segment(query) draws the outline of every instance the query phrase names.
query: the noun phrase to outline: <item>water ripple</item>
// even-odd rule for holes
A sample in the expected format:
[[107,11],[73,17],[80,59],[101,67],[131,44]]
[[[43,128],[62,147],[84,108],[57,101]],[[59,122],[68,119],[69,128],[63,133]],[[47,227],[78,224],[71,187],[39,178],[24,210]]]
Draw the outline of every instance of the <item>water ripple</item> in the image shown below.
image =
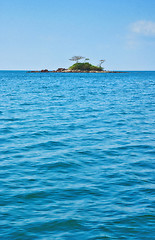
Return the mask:
[[33,74],[20,71],[10,72],[0,71],[1,90],[0,123],[0,203],[0,230],[0,239],[14,240],[35,239],[53,239],[60,240],[73,239],[77,240],[122,239],[135,239],[139,240],[154,239],[154,162],[155,151],[154,146],[154,104],[155,72],[136,72],[117,74],[68,74],[44,73]]

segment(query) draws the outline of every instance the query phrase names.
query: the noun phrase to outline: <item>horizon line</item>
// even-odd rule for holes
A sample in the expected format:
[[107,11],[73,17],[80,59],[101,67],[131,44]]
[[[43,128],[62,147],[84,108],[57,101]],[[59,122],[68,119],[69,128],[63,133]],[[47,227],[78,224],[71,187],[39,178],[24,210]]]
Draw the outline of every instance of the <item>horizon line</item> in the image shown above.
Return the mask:
[[[30,70],[34,71],[32,70],[37,71],[41,71],[37,69],[0,69],[0,71],[32,71]],[[107,71],[129,71],[131,72],[134,71],[132,72],[137,71],[142,71],[140,72],[145,71],[155,71],[155,70],[128,70],[122,69],[124,70],[104,70]],[[47,70],[52,71],[55,69],[49,70],[49,69]]]

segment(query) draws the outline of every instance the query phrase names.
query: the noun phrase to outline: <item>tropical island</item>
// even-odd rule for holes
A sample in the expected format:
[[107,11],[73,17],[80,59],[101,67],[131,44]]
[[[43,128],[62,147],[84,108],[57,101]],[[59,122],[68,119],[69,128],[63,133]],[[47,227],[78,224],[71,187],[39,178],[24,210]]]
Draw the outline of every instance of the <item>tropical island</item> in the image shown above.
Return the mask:
[[[44,72],[42,73],[49,72],[53,72],[70,73],[123,73],[119,71],[108,71],[103,69],[102,64],[106,61],[104,60],[100,60],[98,66],[93,65],[90,63],[89,62],[90,59],[89,58],[85,58],[81,56],[75,56],[68,60],[74,61],[76,62],[67,69],[65,68],[59,68],[56,70],[50,71],[46,69],[39,71],[27,71],[30,72]],[[78,61],[82,59],[84,59],[84,62],[80,62]]]

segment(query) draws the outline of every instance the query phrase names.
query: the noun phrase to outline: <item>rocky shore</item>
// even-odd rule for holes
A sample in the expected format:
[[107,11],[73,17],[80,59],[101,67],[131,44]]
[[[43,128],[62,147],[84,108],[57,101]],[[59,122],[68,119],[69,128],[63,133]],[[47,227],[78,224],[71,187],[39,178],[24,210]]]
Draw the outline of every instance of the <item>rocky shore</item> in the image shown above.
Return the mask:
[[35,71],[37,70],[27,71],[29,73],[45,73],[49,72],[62,73],[126,73],[122,71],[105,71],[107,70],[99,71],[92,71],[94,70],[89,71],[73,70],[71,70],[63,68],[59,68],[56,70],[50,71],[46,69],[45,70]]

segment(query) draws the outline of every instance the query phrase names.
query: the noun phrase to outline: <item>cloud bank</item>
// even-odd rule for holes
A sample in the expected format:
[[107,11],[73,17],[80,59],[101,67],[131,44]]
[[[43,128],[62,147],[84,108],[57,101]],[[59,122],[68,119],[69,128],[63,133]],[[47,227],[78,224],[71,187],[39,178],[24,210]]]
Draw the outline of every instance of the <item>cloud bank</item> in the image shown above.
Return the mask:
[[143,20],[135,22],[131,25],[131,31],[134,33],[147,36],[155,36],[155,22],[151,21],[148,21]]

